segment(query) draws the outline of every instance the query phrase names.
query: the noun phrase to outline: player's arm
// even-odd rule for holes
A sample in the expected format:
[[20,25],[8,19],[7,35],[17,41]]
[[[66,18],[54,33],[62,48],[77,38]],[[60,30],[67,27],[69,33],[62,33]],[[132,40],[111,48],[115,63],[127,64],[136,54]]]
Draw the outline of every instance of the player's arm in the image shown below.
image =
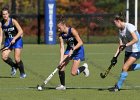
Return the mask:
[[137,42],[138,42],[138,38],[136,34],[134,33],[136,32],[131,32],[132,37],[133,39],[125,45],[128,46],[130,46]]
[[13,42],[14,41],[23,35],[23,31],[21,27],[18,22],[14,19],[12,19],[12,23],[14,24],[18,31],[17,35],[13,38]]
[[0,25],[0,48],[1,48],[3,36],[3,30],[2,32],[1,22]]
[[72,49],[75,50],[79,48],[79,47],[83,45],[83,42],[80,37],[77,31],[73,28],[71,30],[73,35],[77,41],[78,42],[77,45]]
[[63,59],[64,56],[64,42],[61,36],[59,36],[60,49],[60,63],[64,58]]
[[136,32],[131,32],[132,40],[129,42],[125,44],[120,45],[119,49],[122,51],[126,48],[124,47],[130,46],[137,42],[138,40],[138,38],[136,34],[134,33]]
[[123,51],[127,45],[128,44],[123,44],[122,40],[121,39],[120,37],[119,39],[119,44],[116,52],[114,56],[114,57],[119,53],[117,52]]

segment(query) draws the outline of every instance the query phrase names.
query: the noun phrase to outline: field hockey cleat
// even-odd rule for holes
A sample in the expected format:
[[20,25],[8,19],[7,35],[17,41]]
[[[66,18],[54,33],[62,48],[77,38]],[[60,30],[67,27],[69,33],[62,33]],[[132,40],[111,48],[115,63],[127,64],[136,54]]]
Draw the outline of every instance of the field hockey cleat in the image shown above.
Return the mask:
[[89,64],[85,63],[82,65],[86,68],[85,69],[83,72],[86,78],[87,77],[89,76],[89,72],[88,65]]
[[26,78],[27,75],[25,73],[21,73],[20,76],[21,79]]
[[15,67],[12,67],[11,72],[11,76],[15,76],[16,75],[16,71]]
[[58,85],[56,88],[56,90],[66,90],[66,87],[62,85]]
[[120,90],[116,84],[115,86],[107,89],[111,92],[115,92],[120,91]]

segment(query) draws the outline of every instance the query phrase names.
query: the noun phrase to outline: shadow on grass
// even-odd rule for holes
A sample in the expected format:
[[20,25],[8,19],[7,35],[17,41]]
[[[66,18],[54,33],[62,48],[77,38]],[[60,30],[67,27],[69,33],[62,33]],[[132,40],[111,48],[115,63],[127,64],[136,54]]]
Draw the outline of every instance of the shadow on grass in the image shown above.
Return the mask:
[[7,76],[0,76],[0,78],[15,78],[17,77]]
[[[109,88],[105,88],[97,87],[67,87],[66,90],[75,90],[73,89],[79,90],[77,89],[86,90],[91,90],[104,91],[109,91]],[[140,90],[140,88],[130,88],[126,89],[120,89],[120,91],[131,90]],[[44,87],[43,90],[56,90],[55,87]],[[28,88],[36,89],[37,91],[37,86],[35,87],[30,87]]]
[[[107,91],[105,90],[109,91],[109,88],[99,88],[98,91]],[[133,89],[120,89],[120,91],[125,90],[135,90]]]

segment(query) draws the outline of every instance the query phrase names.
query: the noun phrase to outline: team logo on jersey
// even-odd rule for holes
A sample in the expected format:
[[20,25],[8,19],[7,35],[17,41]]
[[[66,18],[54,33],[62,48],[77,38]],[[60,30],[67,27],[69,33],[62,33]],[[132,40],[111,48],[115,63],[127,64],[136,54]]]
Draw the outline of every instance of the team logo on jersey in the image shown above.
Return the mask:
[[67,42],[67,43],[75,41],[74,40],[74,38],[72,37],[69,38],[64,40]]
[[8,32],[13,31],[16,29],[14,27],[10,27],[10,28],[3,29],[4,32]]

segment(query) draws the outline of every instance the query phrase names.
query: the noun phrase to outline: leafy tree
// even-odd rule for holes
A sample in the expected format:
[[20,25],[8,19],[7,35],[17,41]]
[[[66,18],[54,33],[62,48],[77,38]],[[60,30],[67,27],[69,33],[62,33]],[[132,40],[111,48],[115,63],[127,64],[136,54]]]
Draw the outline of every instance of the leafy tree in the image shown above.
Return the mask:
[[122,12],[120,11],[125,10],[125,4],[126,0],[97,0],[96,4],[95,5],[100,8],[104,10],[105,12],[109,13]]

